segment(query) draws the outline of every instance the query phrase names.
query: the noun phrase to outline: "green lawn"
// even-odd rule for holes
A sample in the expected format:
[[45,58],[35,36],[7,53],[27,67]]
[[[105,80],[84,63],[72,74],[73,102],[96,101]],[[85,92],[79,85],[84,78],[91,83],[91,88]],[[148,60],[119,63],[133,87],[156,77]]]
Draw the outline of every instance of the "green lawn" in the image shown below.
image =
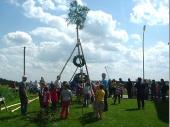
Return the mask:
[[[137,105],[136,104],[136,100],[134,99],[122,99],[121,104],[113,105],[112,106],[112,101],[110,97],[108,100],[109,110],[103,114],[103,120],[97,120],[93,118],[93,112],[92,107],[87,108],[83,108],[83,114],[82,111],[82,106],[75,103],[71,105],[69,118],[66,120],[61,120],[59,117],[59,112],[52,114],[50,112],[50,116],[48,119],[42,118],[38,115],[39,113],[39,107],[38,100],[35,101],[29,104],[28,111],[29,111],[29,115],[28,117],[24,117],[20,115],[20,110],[16,111],[17,112],[12,113],[9,111],[0,111],[0,127],[14,127],[12,126],[19,127],[52,127],[168,127],[169,123],[168,121],[169,119],[169,108],[168,102],[162,103],[157,103],[150,101],[146,101],[146,105],[144,110],[136,110]],[[16,97],[15,101],[18,102],[18,100]]]

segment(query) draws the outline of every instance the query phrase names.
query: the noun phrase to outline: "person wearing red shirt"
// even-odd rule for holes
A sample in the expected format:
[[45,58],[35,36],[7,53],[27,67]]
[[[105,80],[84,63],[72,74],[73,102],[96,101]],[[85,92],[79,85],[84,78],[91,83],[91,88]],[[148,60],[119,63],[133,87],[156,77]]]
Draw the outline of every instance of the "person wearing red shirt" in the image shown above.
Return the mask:
[[55,112],[56,112],[58,99],[57,88],[53,85],[51,85],[50,93],[52,106],[52,110]]
[[43,107],[45,111],[45,113],[49,114],[48,113],[50,100],[50,94],[49,90],[47,86],[44,87],[43,98]]

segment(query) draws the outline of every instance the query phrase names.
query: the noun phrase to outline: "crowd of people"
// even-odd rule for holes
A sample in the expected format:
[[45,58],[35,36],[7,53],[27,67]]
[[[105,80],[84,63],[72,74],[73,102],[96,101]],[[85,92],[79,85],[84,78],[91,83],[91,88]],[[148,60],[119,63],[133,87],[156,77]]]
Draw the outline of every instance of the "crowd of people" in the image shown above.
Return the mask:
[[35,83],[31,82],[30,82],[28,86],[26,82],[27,78],[28,77],[24,76],[22,77],[22,81],[19,86],[19,93],[21,104],[21,113],[22,115],[26,115],[27,111],[28,100],[27,89],[31,92],[31,90],[36,93],[38,93],[39,99],[39,103],[41,111],[45,113],[45,115],[49,115],[49,111],[56,112],[58,111],[57,105],[60,104],[61,106],[60,118],[63,119],[67,119],[69,114],[69,108],[72,101],[73,96],[75,96],[76,100],[77,103],[81,104],[85,107],[89,107],[89,103],[93,105],[94,114],[97,119],[102,119],[102,112],[108,111],[108,105],[107,100],[110,96],[113,100],[113,105],[116,104],[117,100],[118,100],[119,105],[123,97],[123,95],[127,94],[129,99],[133,98],[137,98],[137,103],[138,109],[144,109],[145,104],[144,101],[145,100],[149,99],[159,101],[161,100],[165,102],[167,94],[169,87],[162,78],[159,83],[154,80],[150,81],[140,79],[139,77],[135,82],[131,82],[130,77],[127,82],[122,81],[120,77],[118,82],[115,79],[111,80],[106,80],[106,74],[102,72],[102,80],[100,81],[91,81],[91,83],[88,79],[86,82],[81,82],[77,83],[73,82],[66,82],[68,81],[61,82],[60,80],[56,80],[53,84],[53,82],[49,83],[46,83],[43,77],[41,77],[40,82],[35,81]]

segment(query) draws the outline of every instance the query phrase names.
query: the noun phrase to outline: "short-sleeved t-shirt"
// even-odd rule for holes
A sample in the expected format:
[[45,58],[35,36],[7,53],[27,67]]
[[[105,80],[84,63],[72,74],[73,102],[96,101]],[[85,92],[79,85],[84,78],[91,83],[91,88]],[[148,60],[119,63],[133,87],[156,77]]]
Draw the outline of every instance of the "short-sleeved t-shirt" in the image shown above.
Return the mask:
[[105,91],[101,89],[100,89],[96,91],[96,101],[99,102],[103,102],[104,101]]
[[91,87],[89,86],[85,86],[83,90],[83,93],[86,94],[91,94]]
[[61,93],[62,99],[64,101],[70,101],[72,96],[72,94],[71,90],[66,89],[68,90],[63,89]]
[[103,83],[104,89],[108,90],[106,89],[108,89],[108,84],[107,80],[102,80],[102,85]]

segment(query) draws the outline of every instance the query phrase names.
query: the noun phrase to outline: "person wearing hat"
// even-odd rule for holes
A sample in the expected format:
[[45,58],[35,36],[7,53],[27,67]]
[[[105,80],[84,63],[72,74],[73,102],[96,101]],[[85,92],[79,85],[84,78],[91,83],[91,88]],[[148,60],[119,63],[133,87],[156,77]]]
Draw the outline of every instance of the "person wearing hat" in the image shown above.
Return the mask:
[[26,88],[26,83],[27,77],[25,75],[22,77],[22,81],[19,85],[19,96],[21,104],[21,113],[22,115],[26,115],[27,111],[28,98]]
[[67,119],[69,111],[69,107],[72,100],[72,94],[71,90],[68,89],[68,87],[69,87],[67,82],[65,80],[63,83],[63,90],[61,91],[61,95],[62,109],[60,114],[60,118],[63,119]]

